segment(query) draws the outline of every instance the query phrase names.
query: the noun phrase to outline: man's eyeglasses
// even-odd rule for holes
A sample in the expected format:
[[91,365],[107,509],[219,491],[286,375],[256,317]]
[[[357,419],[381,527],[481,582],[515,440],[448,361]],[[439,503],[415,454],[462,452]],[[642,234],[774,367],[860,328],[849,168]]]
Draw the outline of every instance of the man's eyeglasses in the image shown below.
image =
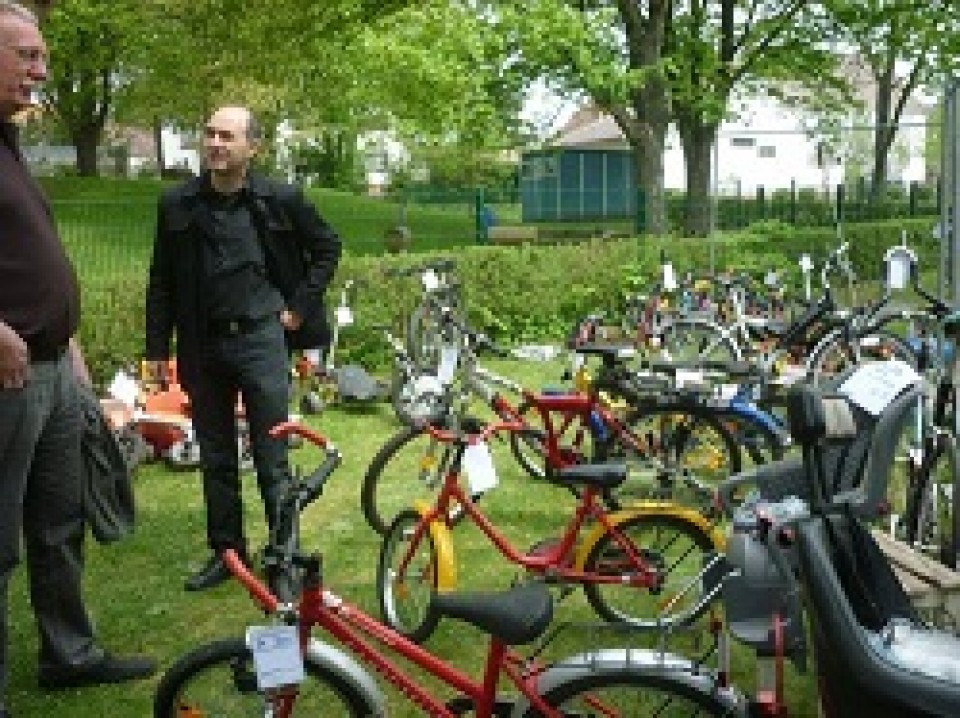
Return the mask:
[[29,64],[46,64],[48,60],[48,56],[45,50],[37,47],[23,47],[12,45],[3,45],[14,51],[20,61]]

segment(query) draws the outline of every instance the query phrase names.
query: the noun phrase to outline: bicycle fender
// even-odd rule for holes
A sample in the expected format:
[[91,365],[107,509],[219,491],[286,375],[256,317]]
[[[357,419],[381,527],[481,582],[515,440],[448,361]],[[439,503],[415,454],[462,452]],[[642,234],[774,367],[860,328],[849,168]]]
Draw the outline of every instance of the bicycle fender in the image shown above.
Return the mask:
[[355,660],[353,656],[333,645],[311,638],[305,654],[306,661],[336,674],[345,680],[362,694],[365,698],[367,707],[374,711],[371,716],[379,717],[388,715],[386,699],[374,677]]
[[[456,564],[451,532],[443,521],[435,520],[430,523],[429,528],[436,552],[437,572],[436,589],[441,592],[455,590],[457,582]],[[414,501],[414,509],[422,516],[428,515],[433,506],[422,500]]]
[[[610,515],[611,522],[616,526],[636,517],[647,515],[670,516],[680,521],[693,525],[710,539],[717,551],[721,552],[725,551],[725,537],[709,520],[696,510],[669,502],[655,501],[640,501]],[[596,545],[606,533],[604,526],[597,521],[578,548],[574,561],[574,567],[583,572],[586,560]]]
[[[680,690],[687,691],[692,690],[711,695],[725,703],[731,715],[746,716],[747,704],[744,696],[732,688],[718,688],[716,677],[701,664],[696,664],[685,658],[655,649],[605,649],[579,654],[562,660],[548,668],[537,680],[537,693],[543,696],[568,682],[599,674],[608,673],[615,676],[646,676],[651,684],[655,683],[663,690],[668,690],[671,683],[676,684]],[[529,699],[521,694],[513,707],[512,718],[523,718],[530,708]]]

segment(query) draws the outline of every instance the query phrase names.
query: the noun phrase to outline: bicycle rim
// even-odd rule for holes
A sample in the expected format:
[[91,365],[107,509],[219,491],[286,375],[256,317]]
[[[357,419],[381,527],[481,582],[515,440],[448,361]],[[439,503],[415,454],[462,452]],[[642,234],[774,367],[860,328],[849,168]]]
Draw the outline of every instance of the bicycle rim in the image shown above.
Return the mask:
[[[272,714],[273,703],[257,686],[257,679],[252,654],[241,638],[218,641],[196,649],[182,658],[167,671],[157,689],[154,705],[154,718],[261,718]],[[307,659],[305,663],[306,679],[297,687],[292,716],[329,716],[333,718],[376,716],[376,707],[351,683],[325,666],[318,665]]]
[[655,407],[638,409],[628,417],[626,424],[640,452],[624,439],[615,439],[617,452],[610,458],[623,458],[631,465],[630,477],[616,492],[622,504],[627,497],[652,496],[663,498],[679,498],[696,502],[704,497],[703,490],[715,488],[719,482],[740,471],[742,466],[741,451],[731,435],[715,417],[683,408]]
[[365,473],[361,490],[361,507],[368,524],[381,535],[385,533],[393,518],[403,510],[412,506],[418,499],[432,502],[442,484],[443,476],[451,460],[452,446],[441,444],[422,428],[408,426],[396,434],[378,451]]
[[[424,532],[418,544],[411,549],[411,542],[421,518],[413,509],[401,512],[392,523],[383,540],[377,575],[377,587],[381,613],[385,623],[410,639],[418,642],[426,639],[436,627],[439,618],[432,606],[432,597],[437,587],[437,557],[432,537],[429,531]],[[409,555],[409,561],[403,565]]]
[[709,324],[680,321],[667,326],[664,330],[660,350],[664,357],[677,362],[695,362],[704,360],[717,361],[733,361],[738,359],[738,350],[729,337],[719,333],[716,328]]
[[867,362],[897,359],[916,366],[916,355],[907,343],[895,334],[881,330],[876,330],[854,337],[835,336],[834,340],[822,347],[811,360],[810,378],[814,385],[834,379],[853,367]]
[[[564,683],[544,696],[544,700],[552,707],[558,709],[564,718],[591,718],[595,716],[607,718],[692,718],[710,716],[732,717],[743,714],[739,709],[705,689],[698,689],[679,679],[673,679],[668,672],[650,673],[626,668],[598,671]],[[530,718],[541,715],[532,708],[525,715]]]
[[[698,618],[707,607],[701,600],[714,584],[715,577],[702,571],[717,551],[710,536],[697,525],[672,515],[650,513],[637,515],[618,525],[617,529],[648,562],[659,568],[663,577],[659,590],[616,583],[584,583],[584,589],[588,600],[598,615],[608,621],[628,623],[643,627],[690,623]],[[611,533],[600,539],[585,561],[585,571],[628,578],[638,570]]]

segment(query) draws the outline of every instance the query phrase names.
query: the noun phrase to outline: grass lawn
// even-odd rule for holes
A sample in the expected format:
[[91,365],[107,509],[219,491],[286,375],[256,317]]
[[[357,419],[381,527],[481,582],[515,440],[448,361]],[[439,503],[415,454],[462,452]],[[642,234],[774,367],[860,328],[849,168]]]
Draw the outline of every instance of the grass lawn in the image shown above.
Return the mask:
[[[103,644],[118,651],[145,652],[157,658],[164,670],[183,653],[211,638],[242,634],[245,628],[265,620],[235,581],[199,595],[183,591],[183,580],[206,556],[199,473],[191,471],[171,471],[158,464],[142,465],[136,479],[140,523],[135,534],[117,545],[103,546],[87,541],[86,598]],[[304,546],[323,552],[326,586],[376,614],[375,576],[379,538],[364,522],[359,507],[360,478],[376,449],[399,427],[386,403],[358,411],[336,406],[309,421],[342,448],[344,463],[332,478],[324,495],[304,513]],[[12,584],[10,606],[11,673],[7,694],[9,706],[19,718],[43,718],[57,714],[82,718],[149,717],[152,697],[158,678],[128,685],[44,695],[36,687],[36,636],[26,594],[25,571],[19,569]],[[494,448],[501,485],[484,500],[484,509],[519,547],[554,534],[568,514],[570,499],[566,492],[524,478],[502,444]],[[504,588],[518,572],[465,525],[455,533],[460,586]],[[590,646],[622,644],[627,640],[595,626],[593,614],[578,590],[557,606],[556,621],[577,623],[547,649],[547,656],[560,657]],[[427,644],[434,651],[475,676],[481,670],[484,637],[471,628],[447,620]],[[557,383],[559,365],[492,361],[490,366],[533,387]],[[246,519],[254,547],[263,544],[263,518],[252,475],[245,479]],[[809,677],[796,677],[790,669],[793,715],[814,716]],[[738,682],[748,689],[752,658],[737,652]],[[392,716],[420,715],[390,690]],[[295,464],[311,468],[319,455],[309,448],[294,451]],[[702,638],[676,638],[680,649],[696,650]],[[651,643],[652,638],[630,637],[631,644]]]

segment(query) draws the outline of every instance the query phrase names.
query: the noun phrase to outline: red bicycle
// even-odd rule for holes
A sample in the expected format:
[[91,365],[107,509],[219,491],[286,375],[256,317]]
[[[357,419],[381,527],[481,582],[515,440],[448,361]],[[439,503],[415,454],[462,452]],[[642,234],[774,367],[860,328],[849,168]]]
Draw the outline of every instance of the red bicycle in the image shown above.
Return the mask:
[[[368,666],[393,685],[428,716],[451,718],[469,713],[477,718],[512,717],[567,718],[578,716],[636,717],[653,715],[659,704],[656,676],[664,670],[662,651],[639,649],[595,649],[548,665],[520,654],[515,647],[535,640],[545,632],[553,615],[549,591],[540,583],[522,584],[502,593],[447,594],[434,596],[434,610],[477,627],[490,636],[488,653],[479,678],[472,678],[371,617],[323,586],[320,556],[304,554],[298,548],[299,511],[321,493],[323,484],[339,463],[339,452],[321,436],[300,426],[287,423],[275,429],[276,435],[298,434],[324,448],[327,456],[320,468],[305,481],[296,483],[283,501],[279,520],[265,553],[273,584],[283,596],[294,583],[300,591],[284,600],[249,571],[232,549],[223,555],[227,564],[261,608],[276,618],[276,626],[248,631],[252,648],[240,637],[217,641],[193,650],[172,665],[159,683],[154,702],[154,718],[326,716],[363,718],[387,716],[387,702]],[[693,663],[677,658],[676,670],[689,669],[691,692],[685,713],[736,714],[736,706],[720,693],[711,695],[702,689],[716,679],[712,674],[695,675]],[[448,701],[438,697],[398,666],[393,657],[403,658],[453,689],[457,695]],[[315,625],[337,642],[327,643],[311,635]],[[292,650],[280,638],[294,633]],[[514,693],[501,692],[502,684],[514,686]]]
[[[569,391],[535,392],[476,364],[476,357],[469,352],[461,361],[464,395],[479,397],[492,414],[504,421],[523,423],[523,427],[507,435],[511,450],[518,463],[534,478],[552,481],[558,472],[583,463],[619,460],[631,463],[627,482],[604,489],[604,501],[613,509],[637,498],[671,498],[683,487],[700,502],[712,495],[712,486],[741,469],[741,453],[731,434],[698,396],[671,389],[669,379],[650,377],[641,381],[651,383],[648,389],[639,388],[636,372],[630,369],[616,347],[579,347],[581,353],[599,355],[603,362],[596,376]],[[422,424],[402,429],[380,448],[366,471],[361,488],[361,508],[369,525],[383,535],[395,516],[418,500],[433,501],[452,459],[452,445],[438,441]],[[444,426],[476,431],[484,424],[461,409],[449,411]]]
[[[594,611],[606,621],[661,628],[690,623],[702,615],[709,603],[711,566],[719,573],[723,540],[704,516],[696,510],[669,502],[642,502],[620,510],[608,511],[600,497],[604,491],[617,488],[627,477],[624,463],[575,465],[556,471],[552,481],[577,492],[577,507],[558,538],[539,542],[527,551],[518,550],[478,508],[472,498],[474,474],[493,469],[486,442],[497,433],[521,431],[527,426],[522,422],[494,422],[471,434],[428,426],[424,429],[439,442],[453,447],[452,457],[433,505],[422,502],[399,513],[384,536],[376,583],[382,612],[387,624],[415,641],[425,640],[434,630],[440,618],[432,597],[456,589],[457,568],[451,523],[469,519],[508,561],[569,591],[581,584]],[[706,569],[707,580],[699,578]]]

